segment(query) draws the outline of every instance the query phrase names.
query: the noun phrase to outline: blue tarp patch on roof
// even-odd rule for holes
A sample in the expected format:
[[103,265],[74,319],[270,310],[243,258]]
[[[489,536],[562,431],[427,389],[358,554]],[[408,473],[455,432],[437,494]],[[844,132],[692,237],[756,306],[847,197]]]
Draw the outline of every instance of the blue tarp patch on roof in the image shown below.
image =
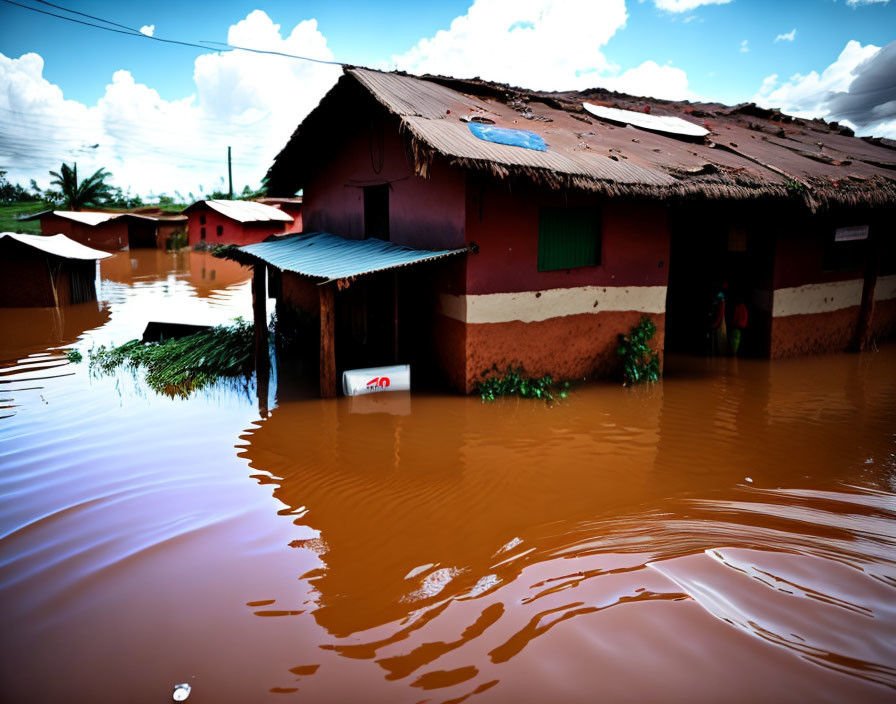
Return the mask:
[[546,151],[547,147],[542,137],[533,132],[526,130],[503,128],[491,125],[469,122],[468,126],[473,135],[482,140],[494,143],[525,148],[538,151]]
[[332,234],[319,232],[299,235],[240,247],[239,251],[256,258],[282,270],[331,281],[423,262],[467,251],[465,248],[433,251],[415,249],[373,238],[361,240],[348,239]]

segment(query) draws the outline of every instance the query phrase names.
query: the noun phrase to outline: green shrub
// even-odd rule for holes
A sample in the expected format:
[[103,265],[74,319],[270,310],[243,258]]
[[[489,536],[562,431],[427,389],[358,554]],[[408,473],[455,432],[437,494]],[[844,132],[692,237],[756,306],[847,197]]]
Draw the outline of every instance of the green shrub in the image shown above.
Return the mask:
[[248,376],[253,369],[254,329],[251,323],[238,319],[233,325],[215,327],[177,339],[172,339],[159,343],[144,343],[136,339],[117,347],[100,347],[90,352],[90,369],[95,375],[109,374],[122,367],[134,370],[145,369],[148,386],[161,393],[184,397],[222,377]]
[[73,349],[67,352],[66,356],[67,360],[71,363],[78,363],[82,361],[83,357],[80,351]]
[[482,400],[491,402],[502,396],[516,395],[525,398],[531,398],[542,399],[549,402],[559,398],[566,398],[569,387],[569,382],[557,383],[548,375],[537,377],[526,376],[522,367],[508,367],[502,376],[492,376],[479,383],[476,390],[481,396]]
[[656,332],[656,325],[645,315],[638,324],[631,329],[628,335],[620,334],[617,351],[622,363],[623,384],[627,386],[647,382],[656,382],[660,376],[659,354],[652,349],[648,344]]

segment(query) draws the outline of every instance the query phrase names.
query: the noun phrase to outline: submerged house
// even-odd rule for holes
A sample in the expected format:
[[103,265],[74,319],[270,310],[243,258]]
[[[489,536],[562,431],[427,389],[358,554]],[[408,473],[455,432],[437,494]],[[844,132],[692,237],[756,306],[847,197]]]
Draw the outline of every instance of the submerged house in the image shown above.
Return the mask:
[[254,201],[226,200],[210,199],[197,201],[182,211],[188,218],[188,240],[191,247],[201,244],[216,245],[232,244],[243,245],[262,241],[269,236],[291,231],[296,219],[294,215],[281,208]]
[[111,254],[84,246],[61,234],[50,236],[7,233],[0,233],[0,307],[53,307],[62,305],[83,303],[96,300],[97,261],[111,256]]
[[132,248],[165,248],[172,234],[185,231],[186,219],[178,215],[153,215],[136,212],[89,211],[72,211],[50,210],[27,216],[23,220],[40,219],[42,235],[62,234],[79,243],[111,252]]
[[303,235],[241,248],[231,256],[255,267],[257,301],[263,302],[267,273],[280,310],[294,310],[320,329],[321,394],[335,396],[338,370],[400,359],[466,393],[489,373],[520,364],[531,374],[574,378],[611,373],[616,367],[615,340],[647,314],[657,325],[656,348],[668,351],[704,351],[712,304],[719,292],[750,310],[742,351],[755,356],[776,357],[861,346],[896,329],[896,143],[857,138],[838,124],[798,119],[754,106],[658,101],[598,90],[575,93],[539,93],[481,81],[390,73],[348,67],[336,85],[304,120],[268,171],[267,186],[272,197],[303,191]]

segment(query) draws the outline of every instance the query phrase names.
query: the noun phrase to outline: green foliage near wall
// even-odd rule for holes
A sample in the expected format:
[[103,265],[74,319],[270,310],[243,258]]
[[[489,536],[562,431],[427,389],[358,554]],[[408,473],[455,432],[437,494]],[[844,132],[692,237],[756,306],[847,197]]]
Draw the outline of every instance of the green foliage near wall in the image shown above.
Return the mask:
[[659,354],[650,347],[649,342],[656,332],[656,325],[645,315],[638,324],[632,328],[627,335],[620,334],[617,350],[622,363],[623,384],[627,386],[647,382],[654,382],[658,380],[661,374],[659,360]]
[[559,398],[566,398],[568,390],[570,386],[568,382],[557,383],[548,375],[537,377],[527,376],[522,367],[508,367],[503,374],[490,377],[479,384],[476,390],[481,396],[482,400],[491,402],[500,397],[513,395],[525,398],[541,399],[549,402]]

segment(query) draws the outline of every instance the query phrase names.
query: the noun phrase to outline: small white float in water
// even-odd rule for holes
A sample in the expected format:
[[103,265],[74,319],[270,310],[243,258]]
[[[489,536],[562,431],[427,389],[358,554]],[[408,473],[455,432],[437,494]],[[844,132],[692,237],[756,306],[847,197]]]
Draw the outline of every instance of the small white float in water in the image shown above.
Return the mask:
[[187,683],[183,683],[174,686],[173,700],[178,702],[183,701],[187,699],[191,691],[191,686]]
[[344,372],[342,380],[343,391],[346,396],[354,396],[372,393],[390,391],[406,391],[410,389],[410,365],[396,365],[383,367],[349,370]]

